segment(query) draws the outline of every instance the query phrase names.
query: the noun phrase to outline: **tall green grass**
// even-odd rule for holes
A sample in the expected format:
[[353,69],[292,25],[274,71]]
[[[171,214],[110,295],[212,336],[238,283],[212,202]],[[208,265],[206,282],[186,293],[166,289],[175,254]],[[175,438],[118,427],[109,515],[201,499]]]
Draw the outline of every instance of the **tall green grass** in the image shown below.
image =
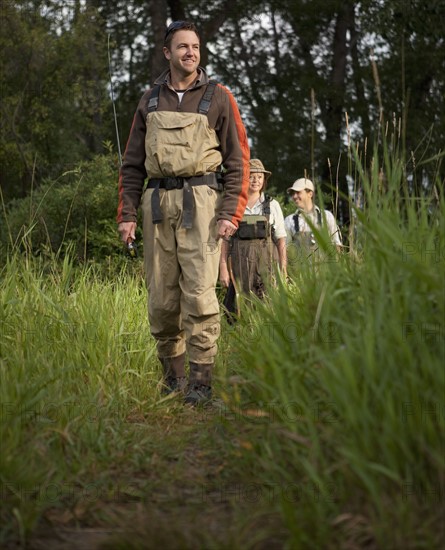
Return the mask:
[[[160,370],[146,315],[146,290],[138,264],[129,264],[118,272],[114,266],[76,265],[69,254],[62,259],[13,254],[0,271],[0,441],[0,546],[27,547],[42,544],[39,535],[55,543],[57,529],[78,527],[78,545],[83,545],[82,530],[92,526],[107,529],[106,548],[153,548],[158,546],[192,548],[227,544],[232,548],[246,547],[240,541],[250,537],[237,527],[241,514],[232,512],[233,505],[223,505],[212,493],[212,472],[222,471],[222,477],[231,481],[231,465],[226,462],[225,452],[233,446],[224,439],[218,409],[206,411],[184,407],[181,399],[161,397],[159,390]],[[230,348],[231,334],[225,333],[220,341],[222,357]],[[223,377],[228,365],[221,356],[217,373]],[[213,515],[223,508],[225,512],[220,524]],[[212,524],[209,530],[201,528],[203,522]]]
[[[23,543],[46,509],[74,506],[85,491],[101,492],[104,497],[115,486],[121,474],[150,460],[152,446],[146,434],[130,428],[159,402],[157,387],[159,376],[154,343],[150,335],[146,315],[146,292],[142,279],[130,269],[122,269],[120,274],[108,279],[93,267],[76,268],[67,256],[63,262],[13,255],[0,272],[0,352],[1,404],[0,429],[1,541],[19,532]],[[122,486],[128,485],[128,480],[122,480]]]
[[[156,508],[162,530],[149,526],[163,540],[182,540],[184,547],[225,547],[222,540],[177,520],[177,531],[172,531],[165,512],[155,499],[166,492],[179,501],[185,483],[198,517],[221,513],[226,493],[235,492],[237,527],[230,530],[230,547],[339,548],[440,548],[443,542],[445,395],[444,365],[445,313],[445,211],[444,196],[412,198],[400,162],[384,153],[383,174],[376,164],[368,176],[356,162],[357,185],[362,191],[362,206],[353,208],[353,249],[339,255],[333,254],[325,231],[315,232],[322,252],[315,262],[291,255],[289,270],[292,281],[271,292],[267,300],[244,307],[240,322],[230,327],[223,323],[216,369],[216,392],[227,404],[214,412],[185,415],[180,404],[161,400],[158,389],[159,369],[146,315],[146,293],[140,270],[123,265],[76,265],[69,253],[64,257],[33,257],[25,241],[24,254],[11,253],[0,272],[0,525],[0,542],[21,539],[23,548],[48,513],[84,525],[113,524],[112,503],[153,495],[152,509]],[[209,458],[184,479],[188,453],[201,449]],[[142,533],[134,547],[145,547],[146,526],[140,525]],[[203,434],[198,446],[190,443],[189,435]],[[167,433],[172,425],[181,426],[178,432]],[[91,517],[82,514],[85,507],[92,509]]]
[[[268,511],[278,513],[287,529],[288,548],[440,548],[445,540],[443,527],[445,476],[444,447],[445,425],[445,209],[444,196],[411,198],[400,163],[387,155],[384,160],[384,178],[379,170],[371,174],[359,173],[365,207],[354,209],[356,238],[354,251],[336,256],[328,254],[319,263],[296,261],[289,267],[293,282],[272,292],[268,301],[243,311],[243,318],[234,331],[233,360],[239,378],[227,399],[233,410],[255,409],[257,428],[245,457],[256,471],[259,486],[275,485],[277,496]],[[328,251],[328,236],[318,232],[320,246]]]

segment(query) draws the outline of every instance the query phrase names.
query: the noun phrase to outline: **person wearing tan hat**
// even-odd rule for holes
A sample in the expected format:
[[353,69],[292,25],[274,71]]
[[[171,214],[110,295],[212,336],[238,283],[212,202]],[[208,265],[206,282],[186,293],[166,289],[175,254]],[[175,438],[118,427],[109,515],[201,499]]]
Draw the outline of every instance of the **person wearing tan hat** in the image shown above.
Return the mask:
[[287,190],[297,207],[295,214],[291,214],[285,218],[285,225],[287,236],[287,243],[293,243],[299,246],[305,246],[309,251],[313,251],[318,248],[311,225],[321,229],[326,224],[333,246],[334,244],[338,251],[342,246],[339,229],[332,213],[327,210],[322,211],[319,207],[314,204],[314,200],[315,188],[313,182],[309,179],[304,177],[296,180]]
[[252,292],[262,299],[273,274],[274,260],[277,256],[280,271],[286,276],[287,257],[286,252],[286,233],[283,214],[279,203],[264,192],[265,186],[271,174],[259,159],[250,159],[250,178],[248,192],[248,200],[245,212],[239,227],[230,240],[223,241],[220,265],[220,281],[223,286],[229,287],[231,283],[229,264],[231,264],[232,276],[239,284],[240,289],[247,294]]

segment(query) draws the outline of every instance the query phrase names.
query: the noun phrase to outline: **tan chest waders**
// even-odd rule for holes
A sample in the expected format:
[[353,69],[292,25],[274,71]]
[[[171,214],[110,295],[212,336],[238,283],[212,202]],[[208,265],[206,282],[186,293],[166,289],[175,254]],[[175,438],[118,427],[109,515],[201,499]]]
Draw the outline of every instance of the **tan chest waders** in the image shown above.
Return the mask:
[[149,176],[148,189],[154,189],[151,196],[152,206],[152,220],[154,224],[162,223],[163,218],[159,189],[168,190],[183,189],[183,228],[191,229],[195,205],[192,186],[207,185],[213,189],[221,191],[223,187],[219,172],[222,161],[219,141],[214,129],[210,127],[207,115],[217,83],[211,79],[199,103],[197,112],[157,111],[159,99],[160,86],[155,86],[150,95],[147,106],[145,148],[146,153],[145,168]]

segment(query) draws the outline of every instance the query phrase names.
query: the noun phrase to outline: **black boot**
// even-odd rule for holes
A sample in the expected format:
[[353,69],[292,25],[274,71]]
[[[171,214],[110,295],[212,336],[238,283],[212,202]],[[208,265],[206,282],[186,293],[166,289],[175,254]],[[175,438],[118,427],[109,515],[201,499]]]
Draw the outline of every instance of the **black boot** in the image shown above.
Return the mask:
[[185,396],[185,403],[194,406],[201,404],[204,404],[210,401],[212,396],[211,381],[213,363],[201,364],[190,362],[190,372],[189,383],[187,388],[187,392]]
[[164,385],[161,391],[162,395],[168,395],[175,392],[184,392],[187,386],[187,379],[185,373],[185,353],[175,357],[159,358],[163,367],[163,371]]

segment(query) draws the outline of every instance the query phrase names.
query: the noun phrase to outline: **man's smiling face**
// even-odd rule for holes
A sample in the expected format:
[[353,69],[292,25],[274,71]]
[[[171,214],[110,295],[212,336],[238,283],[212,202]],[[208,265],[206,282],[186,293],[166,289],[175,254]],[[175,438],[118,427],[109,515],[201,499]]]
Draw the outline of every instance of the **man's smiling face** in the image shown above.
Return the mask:
[[169,49],[164,46],[164,53],[168,61],[169,60],[171,69],[184,77],[190,76],[196,72],[200,61],[200,44],[199,39],[194,31],[186,30],[178,30],[173,37]]
[[304,211],[309,212],[312,210],[313,206],[313,200],[312,202],[313,192],[310,190],[306,190],[305,189],[298,191],[294,191],[291,196],[293,200],[297,207]]

